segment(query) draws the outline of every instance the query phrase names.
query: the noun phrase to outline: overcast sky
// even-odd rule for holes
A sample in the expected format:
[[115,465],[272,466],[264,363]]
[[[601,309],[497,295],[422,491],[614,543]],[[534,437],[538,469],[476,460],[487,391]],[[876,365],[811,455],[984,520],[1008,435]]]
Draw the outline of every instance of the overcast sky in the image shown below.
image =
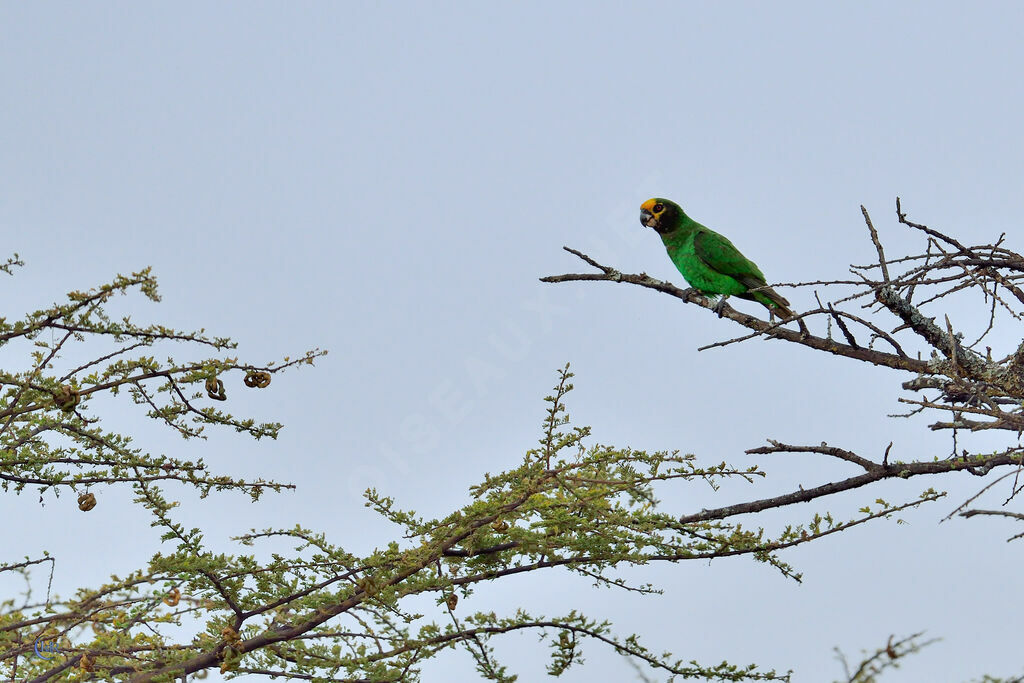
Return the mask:
[[[220,494],[201,502],[179,488],[179,520],[203,527],[213,549],[242,552],[227,539],[252,527],[306,525],[360,554],[400,533],[365,508],[359,492],[372,485],[423,515],[441,515],[469,501],[468,486],[516,463],[535,442],[556,369],[569,360],[577,374],[569,412],[603,443],[692,452],[707,462],[753,463],[743,452],[771,438],[812,445],[825,440],[877,459],[890,440],[899,459],[945,457],[949,439],[926,430],[930,419],[892,420],[902,375],[776,342],[759,341],[698,353],[697,347],[740,332],[734,324],[650,290],[602,283],[541,284],[537,277],[584,268],[560,246],[575,246],[608,265],[682,283],[656,235],[638,224],[639,204],[653,195],[675,198],[695,218],[727,235],[776,282],[844,277],[847,265],[873,259],[858,205],[867,205],[893,254],[917,239],[893,220],[896,194],[913,218],[976,243],[1007,233],[1010,248],[1022,249],[1018,219],[1024,212],[1021,72],[1023,11],[1016,3],[516,3],[357,4],[353,3],[4,3],[0,7],[0,218],[5,248],[28,262],[15,278],[1,277],[7,319],[150,264],[161,281],[162,304],[131,298],[120,305],[134,318],[234,336],[243,357],[260,363],[320,345],[331,352],[317,367],[277,377],[267,392],[237,392],[233,408],[286,423],[279,441],[254,443],[225,432],[200,445],[134,419],[140,412],[124,397],[108,415],[152,452],[206,460],[218,471],[290,481],[299,488],[252,504],[242,495]],[[459,607],[509,614],[518,606],[554,615],[578,608],[681,658],[795,668],[797,682],[840,678],[834,646],[852,656],[918,630],[941,639],[883,681],[954,681],[1020,672],[1021,544],[1004,543],[1019,527],[997,520],[937,522],[983,481],[966,479],[899,482],[772,518],[799,521],[827,508],[845,517],[877,497],[911,498],[931,484],[951,491],[951,497],[892,522],[867,526],[783,553],[806,577],[799,585],[748,558],[632,569],[628,576],[664,588],[660,597],[611,592],[563,572],[523,576],[481,590]],[[130,513],[130,491],[99,491],[97,509],[82,515],[71,496],[0,498],[7,562],[48,550],[57,557],[54,588],[65,595],[144,565],[161,547],[145,513]],[[665,509],[682,514],[849,476],[852,469],[816,456],[759,458],[772,476],[755,487],[729,486],[719,495],[683,486],[664,498]],[[638,681],[621,656],[588,643],[587,665],[564,676],[567,681]],[[497,645],[524,682],[542,679],[541,649],[531,634]],[[426,666],[424,681],[477,681],[469,655],[460,651]],[[797,310],[814,305],[810,291],[783,290]],[[1005,327],[993,353],[1015,348],[1020,332]],[[25,356],[6,351],[4,370],[24,368]]]

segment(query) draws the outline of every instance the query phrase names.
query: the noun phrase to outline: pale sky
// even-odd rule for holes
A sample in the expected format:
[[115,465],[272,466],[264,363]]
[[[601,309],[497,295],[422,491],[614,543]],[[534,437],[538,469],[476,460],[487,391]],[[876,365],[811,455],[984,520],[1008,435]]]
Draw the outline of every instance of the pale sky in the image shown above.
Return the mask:
[[[538,277],[585,268],[560,248],[571,245],[616,268],[683,283],[656,236],[638,223],[639,204],[653,195],[675,198],[694,218],[729,236],[775,282],[846,277],[847,265],[874,259],[858,205],[866,205],[893,254],[920,241],[893,220],[895,195],[913,218],[975,243],[999,237],[1020,251],[1024,147],[1021,129],[1024,8],[1016,3],[524,3],[501,5],[472,3],[6,3],[0,4],[0,220],[7,248],[28,262],[12,279],[1,275],[7,319],[150,264],[160,279],[164,302],[124,301],[133,318],[233,336],[243,357],[260,363],[320,345],[331,352],[317,367],[277,377],[268,392],[237,394],[230,409],[286,424],[279,441],[255,443],[223,431],[199,445],[141,421],[127,397],[110,406],[108,428],[122,423],[151,452],[207,460],[216,471],[295,482],[299,489],[251,503],[242,495],[220,494],[198,503],[188,490],[171,488],[185,526],[201,526],[214,550],[244,552],[227,539],[252,527],[312,526],[352,552],[365,553],[401,534],[364,507],[360,491],[373,485],[406,508],[435,517],[465,504],[482,474],[512,467],[536,441],[555,370],[568,361],[576,373],[569,413],[594,429],[594,442],[693,452],[704,462],[761,463],[772,476],[755,487],[679,488],[664,508],[683,514],[848,477],[852,469],[817,457],[743,455],[769,438],[804,444],[832,443],[878,459],[890,440],[899,459],[946,457],[949,436],[928,432],[929,417],[893,421],[903,375],[781,343],[759,341],[698,353],[696,347],[743,332],[730,322],[647,289],[603,283],[541,284]],[[1019,675],[1022,542],[1004,543],[1020,527],[993,518],[937,522],[986,481],[964,478],[896,482],[764,519],[764,523],[801,522],[826,509],[846,518],[876,498],[910,499],[929,486],[951,491],[947,499],[901,516],[908,524],[876,523],[782,553],[805,577],[800,585],[747,558],[633,568],[626,575],[665,589],[663,597],[612,592],[557,570],[482,587],[459,608],[511,614],[517,606],[556,616],[577,608],[680,658],[796,669],[794,681],[827,681],[843,675],[832,648],[856,655],[918,630],[943,639],[881,679],[893,683]],[[54,587],[62,595],[132,571],[164,547],[126,489],[98,491],[97,509],[80,514],[72,496],[3,495],[5,562],[49,551],[57,557]],[[564,681],[639,681],[621,656],[588,642],[585,667],[570,670]],[[497,652],[524,681],[543,680],[545,649],[529,634],[499,642]],[[477,681],[471,657],[460,650],[426,666],[423,681]],[[991,344],[1002,355],[1020,335],[1008,327]],[[815,305],[809,290],[786,291],[797,310]],[[25,357],[5,349],[4,369],[24,368]]]

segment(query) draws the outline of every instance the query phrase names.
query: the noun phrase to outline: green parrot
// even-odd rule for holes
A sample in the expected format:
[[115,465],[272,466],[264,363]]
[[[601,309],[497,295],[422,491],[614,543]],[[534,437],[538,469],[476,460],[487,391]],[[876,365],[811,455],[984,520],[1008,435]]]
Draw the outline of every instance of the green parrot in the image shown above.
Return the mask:
[[[712,298],[722,295],[715,309],[720,312],[728,296],[733,295],[763,304],[773,317],[778,312],[785,320],[795,316],[786,299],[766,285],[765,277],[758,267],[748,259],[726,238],[687,216],[678,204],[663,198],[651,198],[641,205],[641,223],[659,233],[673,263],[691,286]],[[802,330],[807,331],[802,320],[797,320]]]

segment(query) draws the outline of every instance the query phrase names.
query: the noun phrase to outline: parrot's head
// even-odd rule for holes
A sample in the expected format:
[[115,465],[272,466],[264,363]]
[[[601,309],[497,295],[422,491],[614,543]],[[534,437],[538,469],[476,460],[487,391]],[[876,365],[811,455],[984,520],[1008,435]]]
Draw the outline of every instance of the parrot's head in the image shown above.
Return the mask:
[[660,234],[665,234],[673,231],[679,224],[683,215],[682,209],[672,201],[662,198],[653,198],[648,200],[641,205],[641,212],[640,221],[646,227],[652,228]]

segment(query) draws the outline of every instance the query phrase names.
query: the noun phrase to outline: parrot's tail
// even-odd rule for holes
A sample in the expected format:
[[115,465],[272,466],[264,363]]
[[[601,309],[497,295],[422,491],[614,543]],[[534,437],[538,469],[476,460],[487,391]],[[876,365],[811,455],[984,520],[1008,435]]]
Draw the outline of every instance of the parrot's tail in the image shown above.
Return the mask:
[[[768,306],[770,314],[779,314],[782,319],[785,320],[796,318],[796,314],[789,308],[789,302],[769,286],[758,290],[769,299],[774,306]],[[802,332],[808,334],[810,334],[804,322],[801,318],[797,318],[797,322]]]

